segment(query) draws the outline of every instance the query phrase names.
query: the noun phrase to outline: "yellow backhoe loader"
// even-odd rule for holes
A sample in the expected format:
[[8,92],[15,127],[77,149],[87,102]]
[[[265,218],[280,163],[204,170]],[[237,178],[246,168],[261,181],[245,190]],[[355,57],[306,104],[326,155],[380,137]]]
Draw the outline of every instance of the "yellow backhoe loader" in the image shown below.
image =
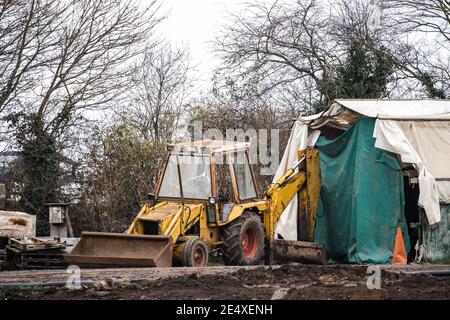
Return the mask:
[[[263,197],[259,197],[255,178],[249,159],[249,143],[211,140],[170,145],[164,167],[161,171],[155,194],[141,209],[125,234],[90,232],[83,232],[79,244],[65,257],[66,263],[92,267],[163,267],[175,265],[198,267],[207,266],[209,253],[214,251],[220,254],[226,265],[248,265],[259,264],[263,259],[270,264],[274,259],[326,263],[326,255],[321,245],[312,242],[318,196],[320,189],[320,172],[318,152],[314,147],[299,151],[298,163],[268,188]],[[284,210],[296,195],[299,200],[298,227],[298,241],[275,239],[275,226]]]

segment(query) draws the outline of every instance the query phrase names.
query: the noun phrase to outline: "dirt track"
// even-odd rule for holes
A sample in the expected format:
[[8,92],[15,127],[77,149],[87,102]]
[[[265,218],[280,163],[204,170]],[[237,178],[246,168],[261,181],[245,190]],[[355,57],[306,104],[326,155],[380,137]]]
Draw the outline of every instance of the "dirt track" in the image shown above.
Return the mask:
[[49,271],[0,272],[0,297],[8,299],[400,299],[450,299],[450,277],[438,277],[404,273],[423,269],[423,267],[398,268],[385,266],[381,274],[381,289],[368,290],[366,283],[369,276],[366,266],[351,266],[347,265],[325,266],[303,265],[292,264],[283,266],[227,267],[144,269],[120,269],[82,270],[81,278],[84,286],[79,290],[70,290],[63,287],[50,286],[42,287],[29,287],[30,283],[64,282],[68,275],[64,270]]

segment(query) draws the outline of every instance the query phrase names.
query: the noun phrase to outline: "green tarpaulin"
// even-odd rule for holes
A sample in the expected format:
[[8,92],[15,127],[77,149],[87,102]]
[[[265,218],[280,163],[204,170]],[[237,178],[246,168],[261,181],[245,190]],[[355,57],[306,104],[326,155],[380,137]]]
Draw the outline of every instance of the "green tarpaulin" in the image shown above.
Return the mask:
[[323,244],[330,256],[330,262],[379,264],[390,263],[392,259],[397,226],[401,227],[407,252],[409,248],[409,242],[406,223],[404,215],[404,200],[403,179],[400,166],[394,154],[375,148],[373,134],[375,120],[364,118],[358,121],[350,128],[340,136],[332,141],[321,136],[317,143],[320,159],[322,183],[315,230],[315,241]]

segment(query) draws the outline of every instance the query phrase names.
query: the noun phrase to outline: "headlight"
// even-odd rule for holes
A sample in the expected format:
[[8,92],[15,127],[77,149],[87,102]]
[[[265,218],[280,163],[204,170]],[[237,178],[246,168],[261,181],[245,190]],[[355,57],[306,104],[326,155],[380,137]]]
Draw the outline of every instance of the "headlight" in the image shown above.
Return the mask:
[[211,205],[215,205],[216,204],[216,200],[215,197],[209,197],[209,202]]

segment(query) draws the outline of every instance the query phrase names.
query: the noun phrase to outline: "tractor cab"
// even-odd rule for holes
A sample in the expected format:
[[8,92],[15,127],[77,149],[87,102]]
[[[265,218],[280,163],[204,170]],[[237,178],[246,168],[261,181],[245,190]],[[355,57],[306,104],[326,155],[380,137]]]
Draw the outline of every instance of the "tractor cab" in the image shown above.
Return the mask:
[[[248,151],[250,146],[249,142],[222,141],[216,140],[203,140],[199,141],[179,143],[168,146],[168,156],[161,173],[156,192],[156,200],[161,201],[177,201],[185,203],[200,203],[218,204],[219,221],[225,221],[234,204],[252,201],[258,198],[258,192],[255,177],[249,159]],[[210,223],[214,221],[214,217],[210,216]]]

